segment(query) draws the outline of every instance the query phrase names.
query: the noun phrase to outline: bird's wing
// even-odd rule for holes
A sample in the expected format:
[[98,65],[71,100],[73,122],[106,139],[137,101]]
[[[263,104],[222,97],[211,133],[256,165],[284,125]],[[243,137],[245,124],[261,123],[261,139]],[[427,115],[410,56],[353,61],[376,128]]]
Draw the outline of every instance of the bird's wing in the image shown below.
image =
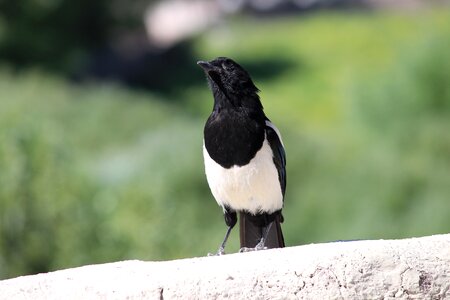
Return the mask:
[[266,119],[266,137],[271,148],[273,153],[273,160],[277,169],[280,183],[283,196],[284,197],[286,186],[286,156],[283,143],[281,138],[281,134],[274,124],[271,123],[270,120]]

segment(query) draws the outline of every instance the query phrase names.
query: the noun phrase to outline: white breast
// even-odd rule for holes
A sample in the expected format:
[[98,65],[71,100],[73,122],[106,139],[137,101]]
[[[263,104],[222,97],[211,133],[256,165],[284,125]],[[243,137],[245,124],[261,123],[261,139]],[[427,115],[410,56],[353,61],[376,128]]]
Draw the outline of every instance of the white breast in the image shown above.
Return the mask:
[[277,170],[273,162],[272,151],[266,139],[264,141],[263,146],[252,160],[246,165],[240,167],[236,166],[226,169],[219,165],[210,157],[204,145],[203,146],[203,151],[207,180],[212,193],[219,205],[223,207],[227,206],[236,211],[245,210],[253,214],[262,212],[271,213],[282,208],[283,204],[283,199]]

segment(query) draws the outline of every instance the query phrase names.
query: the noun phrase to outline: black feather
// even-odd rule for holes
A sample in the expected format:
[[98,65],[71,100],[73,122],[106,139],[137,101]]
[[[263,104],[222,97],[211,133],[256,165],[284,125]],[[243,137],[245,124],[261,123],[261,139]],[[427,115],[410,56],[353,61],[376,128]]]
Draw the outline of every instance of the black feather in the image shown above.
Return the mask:
[[[266,137],[271,148],[273,153],[273,160],[278,172],[279,179],[283,196],[284,198],[286,187],[286,156],[284,148],[281,141],[281,137],[279,137],[276,131],[270,126],[266,125]],[[267,119],[267,121],[271,121]]]

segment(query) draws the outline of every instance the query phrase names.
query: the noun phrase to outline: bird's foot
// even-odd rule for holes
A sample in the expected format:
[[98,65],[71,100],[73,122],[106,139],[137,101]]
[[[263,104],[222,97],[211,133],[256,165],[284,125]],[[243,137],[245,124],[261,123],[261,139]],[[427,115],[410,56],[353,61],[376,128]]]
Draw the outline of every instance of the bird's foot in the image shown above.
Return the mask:
[[220,247],[217,252],[218,253],[213,254],[215,253],[208,253],[207,256],[221,256],[226,254],[224,250],[224,248]]
[[266,250],[269,248],[265,247],[256,247],[252,248],[246,247],[242,247],[239,251],[239,253],[250,252],[255,251]]
[[247,252],[255,251],[266,250],[269,248],[265,246],[265,242],[264,239],[260,239],[262,240],[253,248],[244,247],[239,250],[240,253]]

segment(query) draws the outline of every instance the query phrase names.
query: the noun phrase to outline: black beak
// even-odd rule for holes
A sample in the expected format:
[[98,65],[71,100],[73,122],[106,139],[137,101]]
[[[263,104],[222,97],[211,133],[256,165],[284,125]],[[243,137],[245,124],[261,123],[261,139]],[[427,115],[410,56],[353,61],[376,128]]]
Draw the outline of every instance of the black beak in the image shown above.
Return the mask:
[[206,72],[213,71],[215,68],[212,64],[206,61],[198,61],[197,64],[198,65]]

